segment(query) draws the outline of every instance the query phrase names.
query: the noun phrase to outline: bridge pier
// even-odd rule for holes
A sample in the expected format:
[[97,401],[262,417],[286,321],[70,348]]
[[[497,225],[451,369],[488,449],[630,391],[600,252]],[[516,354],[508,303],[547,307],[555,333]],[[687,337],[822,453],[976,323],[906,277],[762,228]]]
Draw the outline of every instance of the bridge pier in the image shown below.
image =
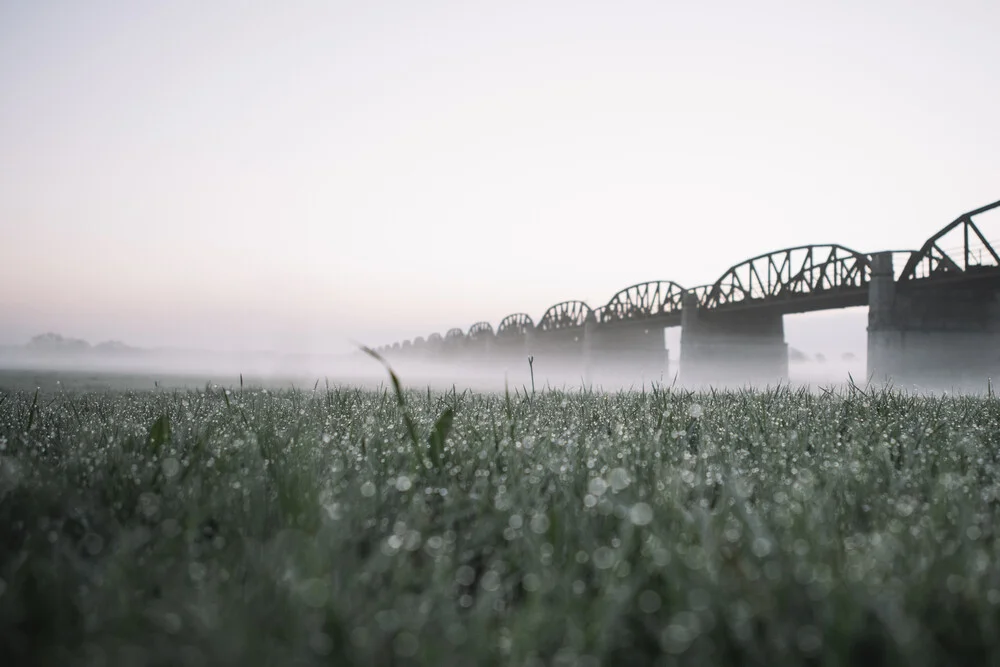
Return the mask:
[[554,386],[578,387],[581,383],[586,381],[587,367],[586,363],[588,342],[586,338],[586,326],[549,331],[536,331],[533,341],[532,352],[534,359],[534,369],[536,382],[543,383],[547,381]]
[[784,338],[783,317],[780,311],[761,308],[721,311],[700,309],[696,296],[690,293],[685,295],[682,312],[680,364],[681,378],[685,383],[701,385],[737,385],[785,382],[788,378],[788,347]]
[[491,333],[474,338],[468,338],[465,342],[465,346],[460,361],[468,365],[470,369],[483,369],[488,368],[494,356],[495,339]]
[[608,389],[619,387],[627,388],[631,387],[640,388],[645,384],[666,381],[668,372],[668,355],[664,341],[664,329],[662,325],[639,321],[602,324],[594,323],[587,327],[586,364],[586,378],[588,383],[596,384]]
[[527,357],[533,353],[533,332],[529,331],[524,333],[505,336],[498,336],[493,342],[491,355],[495,363],[505,368],[515,365],[527,364]]
[[988,379],[1000,380],[1000,278],[995,271],[985,272],[978,278],[969,270],[958,280],[894,280],[893,258],[891,253],[877,253],[872,258],[872,277],[869,285],[868,374],[872,381],[911,384],[941,388],[984,388]]

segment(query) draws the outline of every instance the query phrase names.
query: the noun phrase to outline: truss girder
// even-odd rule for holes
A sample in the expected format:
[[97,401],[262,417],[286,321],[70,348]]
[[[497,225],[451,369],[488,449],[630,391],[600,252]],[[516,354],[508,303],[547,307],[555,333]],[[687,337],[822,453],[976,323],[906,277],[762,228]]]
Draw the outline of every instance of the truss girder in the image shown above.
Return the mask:
[[525,335],[534,328],[534,323],[531,317],[525,313],[514,313],[503,318],[498,327],[497,332],[497,337],[508,337]]
[[472,325],[469,330],[467,336],[471,340],[476,340],[485,337],[491,337],[495,334],[490,323],[485,321],[481,321]]
[[635,320],[667,315],[680,312],[685,289],[673,281],[650,281],[630,286],[620,291],[613,296],[606,305],[595,311],[596,322],[603,323],[630,320]]
[[703,307],[714,308],[753,301],[779,300],[820,296],[844,289],[865,287],[870,279],[870,262],[864,254],[839,245],[811,245],[780,250],[749,259],[732,267],[709,288],[700,302]]
[[538,330],[545,332],[582,327],[589,317],[592,317],[592,310],[585,302],[572,300],[558,303],[546,310],[538,324]]
[[[973,219],[977,215],[1000,207],[1000,200],[975,210],[963,214],[947,225],[927,240],[920,250],[912,255],[901,273],[900,280],[912,280],[925,278],[960,274],[983,267],[1000,268],[1000,253],[987,238]],[[962,241],[960,246],[955,249],[943,247],[943,240],[956,230],[960,230]]]
[[700,307],[705,307],[707,300],[709,294],[713,288],[712,284],[693,287],[689,289],[688,292],[694,295],[699,306]]

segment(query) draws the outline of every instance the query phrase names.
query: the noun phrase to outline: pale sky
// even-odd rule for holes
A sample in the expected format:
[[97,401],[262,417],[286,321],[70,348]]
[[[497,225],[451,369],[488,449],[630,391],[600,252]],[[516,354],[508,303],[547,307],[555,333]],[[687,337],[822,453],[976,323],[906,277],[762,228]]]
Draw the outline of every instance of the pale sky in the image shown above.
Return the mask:
[[543,1],[308,2],[4,0],[0,13],[0,343],[18,343],[49,329],[95,342],[111,338],[143,346],[339,351],[352,339],[376,345],[525,311],[537,319],[553,302],[580,298],[596,308],[626,285],[659,278],[690,286],[713,282],[728,266],[769,250],[809,243],[839,243],[861,251],[914,248],[959,214],[1000,198],[1000,4],[994,0],[813,2]]

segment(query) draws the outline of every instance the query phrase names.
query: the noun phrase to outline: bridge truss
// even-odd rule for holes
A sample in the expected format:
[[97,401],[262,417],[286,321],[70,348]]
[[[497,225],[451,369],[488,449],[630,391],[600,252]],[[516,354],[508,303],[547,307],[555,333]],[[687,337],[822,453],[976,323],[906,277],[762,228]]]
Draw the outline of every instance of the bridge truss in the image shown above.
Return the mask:
[[1000,200],[993,203],[962,215],[946,226],[925,242],[919,251],[912,254],[901,273],[900,280],[915,280],[939,277],[951,277],[973,273],[1000,269],[1000,254],[972,218],[1000,207]]
[[469,330],[467,337],[470,341],[476,341],[494,337],[494,332],[491,324],[485,321],[481,321],[472,325]]
[[550,307],[543,315],[537,326],[538,330],[544,332],[582,327],[588,318],[592,317],[592,310],[585,302],[572,300],[558,303]]
[[525,335],[530,331],[534,329],[534,323],[531,317],[525,313],[515,313],[505,317],[500,323],[497,332],[497,338],[505,338]]
[[866,255],[840,245],[811,245],[785,249],[752,258],[732,267],[704,293],[699,305],[709,309],[717,309],[739,304],[768,301],[774,302],[821,297],[849,290],[859,290],[867,285],[870,277],[870,263]]
[[616,293],[606,305],[595,311],[595,320],[599,323],[607,323],[651,318],[679,314],[685,292],[684,288],[671,281],[651,281],[630,286]]

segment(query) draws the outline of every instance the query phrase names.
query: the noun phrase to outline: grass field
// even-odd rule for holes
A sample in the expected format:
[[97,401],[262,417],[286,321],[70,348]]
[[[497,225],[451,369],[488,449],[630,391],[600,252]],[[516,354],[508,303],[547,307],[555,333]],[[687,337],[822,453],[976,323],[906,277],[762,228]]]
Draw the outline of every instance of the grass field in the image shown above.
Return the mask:
[[547,392],[532,395],[372,391],[345,389],[68,390],[0,390],[0,663],[71,665],[265,664],[592,665],[1000,664],[1000,401],[989,397],[920,397],[879,390],[692,393],[664,390],[617,394]]

